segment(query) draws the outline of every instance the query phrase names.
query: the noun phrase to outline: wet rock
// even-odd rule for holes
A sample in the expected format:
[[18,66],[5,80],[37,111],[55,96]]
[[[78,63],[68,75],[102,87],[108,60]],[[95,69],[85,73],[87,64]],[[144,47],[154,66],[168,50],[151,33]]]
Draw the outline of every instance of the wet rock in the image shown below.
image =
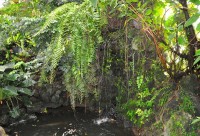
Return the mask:
[[61,105],[65,106],[69,106],[70,104],[69,99],[65,99],[64,101],[63,99],[63,104]]
[[28,120],[33,121],[37,120],[37,116],[33,114],[28,116]]
[[4,114],[0,116],[0,125],[7,125],[9,122],[9,115],[8,114]]
[[200,96],[197,95],[193,93],[190,93],[190,96],[195,107],[195,111],[197,112],[195,112],[196,116],[200,116]]
[[46,91],[41,94],[41,99],[45,102],[50,102],[50,92],[46,92]]
[[[188,128],[190,123],[189,122],[191,121],[192,117],[189,113],[183,112],[178,112],[174,113],[171,117],[166,123],[164,126],[164,130],[163,135],[165,136],[169,136],[173,134],[171,133],[176,134],[184,135],[184,130],[188,130],[186,129]],[[177,125],[178,122],[178,127]]]
[[125,119],[124,118],[123,124],[124,128],[131,128],[132,126],[132,124],[129,120]]
[[49,107],[47,108],[57,108],[61,106],[61,104],[57,103],[59,102],[55,103],[49,102],[51,103],[45,103],[44,106],[45,108]]
[[199,92],[200,86],[199,81],[196,75],[193,74],[183,77],[181,81],[180,80],[180,84],[183,90],[187,92],[192,92],[196,94],[200,93]]
[[195,107],[196,115],[199,116],[200,114],[200,94],[199,89],[200,91],[200,86],[199,82],[200,82],[197,76],[193,74],[183,77],[181,81],[180,82],[180,83],[182,90],[188,94],[189,94],[190,98],[191,98],[193,103]]
[[31,106],[27,107],[27,111],[28,113],[32,113],[36,112],[37,113],[41,112],[41,111],[43,108],[43,102],[38,101],[40,102],[35,103],[34,102]]

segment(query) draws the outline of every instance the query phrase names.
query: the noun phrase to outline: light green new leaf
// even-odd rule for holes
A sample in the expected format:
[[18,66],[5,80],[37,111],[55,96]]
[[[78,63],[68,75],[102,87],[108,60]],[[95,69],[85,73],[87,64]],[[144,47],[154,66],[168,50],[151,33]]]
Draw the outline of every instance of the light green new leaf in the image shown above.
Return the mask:
[[200,49],[199,49],[195,52],[195,56],[200,56]]
[[190,2],[194,3],[196,5],[200,5],[200,1],[198,0],[190,0]]
[[147,15],[147,16],[151,14],[152,12],[151,8],[150,10],[149,8],[147,11],[146,9],[145,15]]
[[16,69],[17,69],[21,67],[23,65],[24,65],[26,64],[22,61],[18,62],[14,65],[15,70]]
[[196,124],[194,123],[200,122],[200,117],[197,117],[197,118],[193,120],[191,124]]
[[196,19],[199,19],[200,14],[198,13],[195,14],[191,17],[185,22],[185,27],[187,27],[191,25],[195,22],[198,20]]
[[183,36],[179,36],[178,38],[178,42],[180,45],[184,45],[185,41],[185,38]]
[[90,0],[93,6],[96,7],[97,7],[97,4],[98,0]]
[[196,28],[197,29],[195,30],[200,32],[200,24],[199,22]]
[[126,0],[127,3],[138,2],[138,0]]
[[195,60],[193,65],[196,65],[200,60],[200,56]]

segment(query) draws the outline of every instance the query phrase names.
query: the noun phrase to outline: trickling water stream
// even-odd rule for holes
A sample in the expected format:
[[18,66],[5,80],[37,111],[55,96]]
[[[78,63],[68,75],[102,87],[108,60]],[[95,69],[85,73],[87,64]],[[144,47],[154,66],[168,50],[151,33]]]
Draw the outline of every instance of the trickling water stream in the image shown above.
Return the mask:
[[77,109],[75,115],[72,110],[65,108],[58,109],[56,109],[51,112],[47,114],[43,114],[38,116],[37,120],[34,122],[25,124],[21,124],[17,126],[14,127],[13,135],[20,136],[132,136],[132,134],[130,130],[124,129],[121,125],[121,128],[114,120],[107,118],[103,118],[99,119],[97,114],[96,113],[92,113],[90,112],[84,113],[84,109]]

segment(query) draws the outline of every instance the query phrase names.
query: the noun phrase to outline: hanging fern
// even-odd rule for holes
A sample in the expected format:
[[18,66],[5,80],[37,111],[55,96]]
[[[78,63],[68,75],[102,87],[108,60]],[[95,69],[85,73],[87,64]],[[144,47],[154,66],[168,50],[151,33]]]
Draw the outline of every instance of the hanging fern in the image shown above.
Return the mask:
[[48,81],[52,83],[55,77],[56,71],[60,61],[63,56],[70,56],[71,60],[68,58],[70,61],[66,62],[65,66],[67,70],[64,71],[64,82],[66,86],[66,90],[69,92],[72,106],[75,107],[75,103],[77,99],[81,102],[88,94],[88,84],[89,80],[86,79],[87,74],[96,74],[93,72],[91,73],[91,64],[94,59],[94,55],[96,46],[102,41],[100,27],[101,27],[100,22],[99,13],[94,10],[92,6],[88,0],[79,5],[76,3],[72,3],[66,4],[56,9],[50,13],[47,17],[47,19],[42,27],[35,35],[36,36],[44,35],[48,28],[52,28],[56,31],[52,31],[53,37],[48,47],[45,52],[46,58],[43,67],[41,75],[41,81]]

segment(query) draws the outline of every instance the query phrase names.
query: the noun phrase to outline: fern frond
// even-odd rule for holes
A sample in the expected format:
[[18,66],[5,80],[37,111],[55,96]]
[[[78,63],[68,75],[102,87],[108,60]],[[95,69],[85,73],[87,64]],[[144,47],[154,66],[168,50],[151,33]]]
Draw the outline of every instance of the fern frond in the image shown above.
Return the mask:
[[[48,18],[42,27],[36,35],[41,35],[49,27],[56,29],[56,33],[53,33],[53,37],[47,49],[46,57],[47,57],[44,64],[44,68],[50,69],[49,81],[52,83],[56,75],[56,71],[59,67],[58,66],[60,61],[63,56],[68,56],[66,51],[70,51],[70,58],[62,58],[68,60],[65,65],[64,77],[64,82],[66,89],[70,95],[71,104],[74,109],[77,99],[80,102],[82,102],[86,96],[87,97],[89,92],[88,85],[94,83],[94,82],[88,80],[93,80],[93,78],[84,78],[89,74],[96,74],[91,71],[90,66],[95,57],[96,45],[100,43],[101,36],[100,23],[100,19],[97,12],[93,9],[89,1],[86,1],[79,5],[74,3],[72,4],[66,4],[58,8],[49,14]],[[56,25],[51,25],[56,21]]]
[[42,33],[50,26],[54,23],[59,22],[60,19],[64,18],[66,14],[65,13],[70,10],[70,9],[74,7],[75,8],[77,6],[75,2],[70,3],[66,4],[65,4],[57,8],[53,11],[47,16],[47,19],[42,27],[34,36],[34,37],[40,35]]

